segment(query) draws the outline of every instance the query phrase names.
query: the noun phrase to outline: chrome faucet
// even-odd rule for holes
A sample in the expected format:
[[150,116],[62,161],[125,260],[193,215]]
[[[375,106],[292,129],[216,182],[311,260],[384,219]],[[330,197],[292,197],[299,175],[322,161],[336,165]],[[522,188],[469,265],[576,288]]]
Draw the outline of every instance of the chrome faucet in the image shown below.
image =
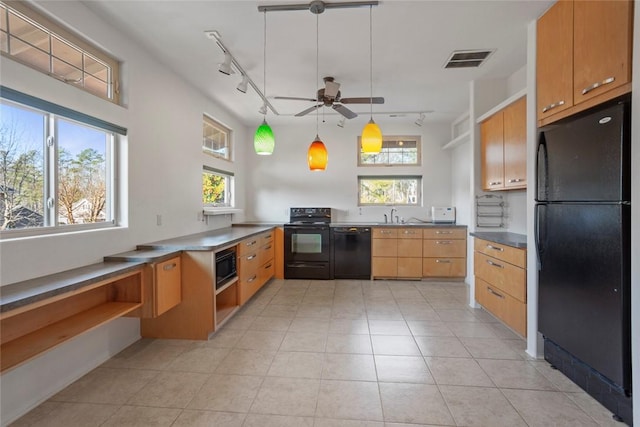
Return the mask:
[[388,219],[387,214],[384,214],[385,224],[388,223]]
[[[393,217],[394,211],[396,212],[398,211],[394,208],[392,208],[390,214],[390,222],[393,223]],[[386,215],[385,216],[386,218]]]

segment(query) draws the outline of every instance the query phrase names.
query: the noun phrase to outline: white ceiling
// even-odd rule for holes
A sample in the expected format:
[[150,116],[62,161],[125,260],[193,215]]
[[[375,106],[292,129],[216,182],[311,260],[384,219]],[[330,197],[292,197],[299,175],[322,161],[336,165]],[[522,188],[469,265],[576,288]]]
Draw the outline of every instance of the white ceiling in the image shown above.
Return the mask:
[[[525,65],[527,25],[545,11],[553,1],[540,0],[484,1],[423,1],[383,0],[373,8],[373,95],[385,97],[385,105],[373,105],[376,120],[381,120],[381,115],[408,112],[406,116],[383,120],[416,121],[420,112],[429,110],[425,122],[450,122],[468,109],[468,84],[471,80],[507,77]],[[263,90],[263,31],[264,14],[258,11],[258,5],[284,4],[288,2],[239,0],[231,1],[128,1],[93,0],[84,2],[87,6],[130,37],[137,40],[156,57],[195,87],[227,108],[249,126],[254,126],[262,120],[258,110],[263,103],[250,87],[245,95],[235,89],[242,78],[238,75],[226,76],[216,70],[224,58],[222,50],[204,32],[217,29],[225,45],[259,88]],[[272,125],[315,120],[314,113],[299,119],[293,115],[314,104],[306,101],[273,100],[274,95],[314,98],[317,88],[323,87],[322,76],[334,76],[341,86],[342,97],[368,97],[370,92],[369,65],[369,7],[328,9],[318,16],[307,10],[267,12],[267,97],[280,115],[269,112],[267,119]],[[453,50],[496,49],[486,63],[477,69],[444,69],[444,64]],[[369,104],[348,106],[360,115],[351,121],[364,123],[369,117]],[[319,23],[319,81],[316,81],[316,17]],[[339,121],[341,116],[331,109],[321,108],[327,121]],[[307,3],[303,0],[288,3]]]

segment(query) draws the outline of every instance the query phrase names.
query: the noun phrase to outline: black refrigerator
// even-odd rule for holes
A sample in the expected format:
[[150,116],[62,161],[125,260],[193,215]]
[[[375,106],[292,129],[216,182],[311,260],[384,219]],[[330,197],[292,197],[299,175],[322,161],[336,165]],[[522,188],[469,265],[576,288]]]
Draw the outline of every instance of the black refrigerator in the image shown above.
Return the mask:
[[539,274],[538,291],[538,329],[545,339],[545,358],[625,421],[630,424],[631,363],[630,344],[630,248],[631,214],[630,187],[631,179],[630,156],[630,97],[624,97],[541,129],[537,155],[537,192],[535,218]]

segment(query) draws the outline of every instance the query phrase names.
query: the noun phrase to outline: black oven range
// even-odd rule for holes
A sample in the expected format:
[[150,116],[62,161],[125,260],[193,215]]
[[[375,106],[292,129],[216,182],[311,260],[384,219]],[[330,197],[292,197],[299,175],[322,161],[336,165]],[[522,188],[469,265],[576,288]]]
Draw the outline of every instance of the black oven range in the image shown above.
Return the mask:
[[294,207],[290,209],[290,222],[284,225],[284,251],[284,275],[285,279],[331,279],[331,271],[330,225],[332,214],[331,208],[306,207],[308,208]]

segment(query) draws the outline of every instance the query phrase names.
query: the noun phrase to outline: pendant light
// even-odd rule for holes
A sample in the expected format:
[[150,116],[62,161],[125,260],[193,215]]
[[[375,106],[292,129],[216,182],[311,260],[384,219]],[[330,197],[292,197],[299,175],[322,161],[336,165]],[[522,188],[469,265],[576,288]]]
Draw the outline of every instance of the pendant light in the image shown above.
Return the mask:
[[[328,161],[328,154],[325,145],[319,137],[318,129],[319,125],[318,123],[319,117],[318,106],[316,109],[316,135],[315,139],[311,144],[308,150],[308,163],[310,171],[325,171]],[[319,21],[318,14],[316,14],[316,34],[317,38],[316,49],[316,60],[317,64],[316,71],[316,85],[319,79]]]
[[370,120],[363,129],[361,137],[361,148],[364,153],[379,153],[382,148],[382,134],[380,128],[374,121],[372,117],[373,96],[372,60],[372,7],[370,4],[370,73]]
[[[264,114],[262,124],[257,129],[254,136],[254,149],[257,155],[270,155],[273,153],[275,145],[275,140],[273,132],[271,128],[266,121],[267,108],[265,106],[263,114]],[[264,13],[264,40],[263,53],[264,57],[263,78],[263,85],[265,100],[267,95],[266,86],[266,37],[267,33],[266,14],[266,10]]]

